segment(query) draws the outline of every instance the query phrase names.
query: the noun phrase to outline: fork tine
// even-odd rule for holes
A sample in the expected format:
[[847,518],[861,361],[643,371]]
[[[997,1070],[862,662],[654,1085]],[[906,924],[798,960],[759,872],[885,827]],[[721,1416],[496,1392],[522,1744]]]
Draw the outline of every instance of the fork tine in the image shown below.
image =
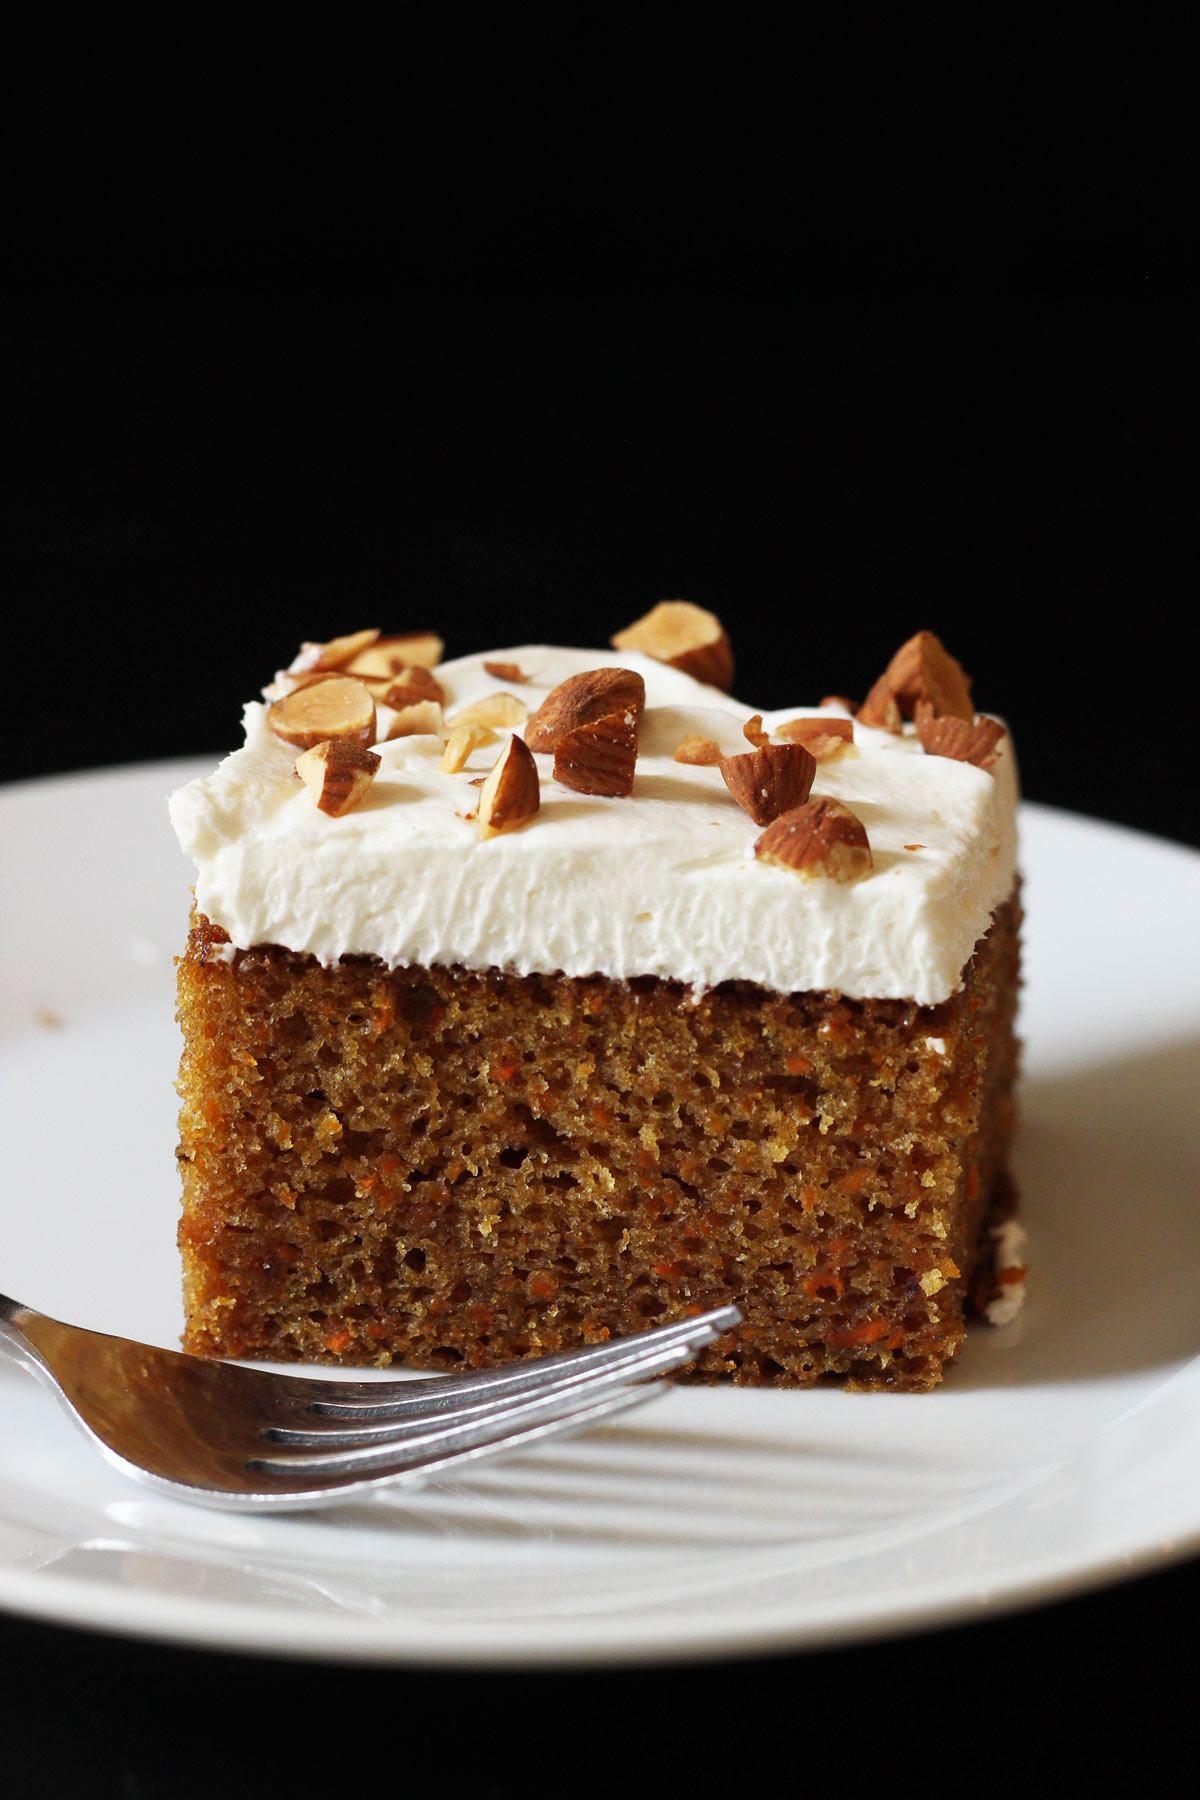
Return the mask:
[[273,1505],[278,1511],[304,1505],[333,1504],[356,1493],[386,1485],[416,1488],[459,1466],[517,1452],[551,1437],[567,1435],[642,1404],[663,1392],[664,1383],[646,1382],[635,1387],[625,1388],[556,1416],[450,1448],[443,1446],[418,1459],[406,1454],[351,1477],[312,1475],[277,1491],[264,1487],[257,1489],[259,1504]]
[[[506,1396],[464,1418],[429,1419],[420,1424],[413,1422],[387,1432],[372,1431],[365,1442],[357,1434],[345,1443],[340,1432],[331,1446],[315,1449],[282,1444],[277,1452],[266,1447],[245,1464],[252,1471],[278,1474],[352,1477],[355,1473],[371,1474],[382,1462],[399,1466],[422,1463],[430,1456],[495,1439],[529,1423],[577,1412],[581,1405],[665,1372],[687,1356],[686,1347],[664,1346],[647,1354],[639,1362],[591,1376],[582,1388],[578,1385],[530,1396]],[[273,1430],[268,1441],[278,1441]]]
[[696,1346],[692,1338],[646,1346],[644,1339],[636,1339],[625,1345],[625,1355],[619,1360],[578,1368],[562,1365],[556,1378],[533,1392],[507,1392],[464,1400],[453,1409],[428,1409],[361,1425],[321,1419],[299,1426],[268,1424],[260,1434],[264,1441],[296,1448],[307,1447],[329,1452],[421,1438],[432,1430],[444,1431],[482,1421],[529,1402],[573,1404],[617,1387],[664,1374],[690,1358]]
[[698,1349],[741,1321],[737,1307],[726,1306],[629,1337],[623,1337],[583,1349],[558,1353],[524,1363],[479,1371],[463,1376],[379,1384],[351,1382],[307,1381],[297,1404],[304,1412],[332,1418],[361,1421],[452,1410],[475,1399],[499,1397],[499,1393],[533,1393],[559,1380],[562,1369],[579,1370],[603,1368],[626,1359],[636,1348],[681,1340]]

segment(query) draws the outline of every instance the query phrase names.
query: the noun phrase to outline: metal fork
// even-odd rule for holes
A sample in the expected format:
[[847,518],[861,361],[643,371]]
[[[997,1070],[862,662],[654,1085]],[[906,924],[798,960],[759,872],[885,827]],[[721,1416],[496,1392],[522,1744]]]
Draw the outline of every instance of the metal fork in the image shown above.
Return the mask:
[[463,1464],[517,1451],[555,1434],[578,1430],[663,1392],[660,1377],[741,1321],[733,1306],[583,1349],[455,1377],[404,1381],[336,1382],[212,1361],[61,1323],[0,1294],[0,1347],[50,1382],[106,1458],[127,1474],[172,1497],[227,1510],[305,1510],[385,1485],[419,1486]]

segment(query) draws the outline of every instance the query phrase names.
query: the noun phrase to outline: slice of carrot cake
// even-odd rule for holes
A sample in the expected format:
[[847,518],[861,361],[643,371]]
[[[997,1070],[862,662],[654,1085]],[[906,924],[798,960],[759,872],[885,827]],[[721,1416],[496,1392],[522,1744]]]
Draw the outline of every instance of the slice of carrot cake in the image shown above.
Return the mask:
[[745,1324],[699,1355],[697,1376],[751,1382],[928,1389],[963,1343],[968,1297],[990,1301],[993,1226],[1012,1209],[1006,1162],[1013,1122],[1018,944],[1015,765],[1003,724],[975,712],[964,672],[929,631],[907,641],[859,708],[837,700],[760,715],[729,697],[730,646],[712,614],[666,602],[599,652],[530,644],[444,662],[434,635],[362,632],[307,647],[245,713],[245,746],[171,798],[173,826],[198,869],[191,934],[179,967],[186,1346],[199,1354],[452,1368],[556,1351],[732,1300]]

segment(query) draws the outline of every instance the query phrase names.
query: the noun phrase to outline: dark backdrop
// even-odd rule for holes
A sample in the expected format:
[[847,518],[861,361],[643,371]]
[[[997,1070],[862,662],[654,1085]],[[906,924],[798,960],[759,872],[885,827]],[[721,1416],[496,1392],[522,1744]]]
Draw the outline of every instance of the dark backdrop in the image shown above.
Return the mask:
[[[1187,159],[1170,105],[1141,137],[1129,120],[1130,72],[1098,84],[1075,47],[1050,112],[1069,94],[1081,109],[1052,129],[1016,94],[975,134],[976,64],[945,81],[937,114],[901,82],[884,112],[856,54],[817,71],[758,41],[750,73],[710,26],[704,75],[631,41],[618,89],[585,78],[606,26],[578,13],[551,36],[552,76],[512,82],[523,47],[492,26],[504,69],[419,40],[378,61],[350,23],[324,24],[309,70],[292,60],[298,20],[266,46],[211,42],[198,14],[171,43],[130,33],[123,82],[112,85],[113,8],[81,18],[51,7],[50,80],[6,186],[2,422],[10,453],[0,499],[13,720],[2,771],[10,778],[233,746],[241,704],[302,640],[369,625],[442,630],[450,652],[539,638],[598,643],[661,596],[689,596],[721,613],[735,642],[741,696],[765,707],[863,691],[897,643],[920,625],[935,628],[975,675],[978,704],[1010,716],[1030,796],[1200,844],[1193,762],[1196,436],[1200,382],[1193,208],[1163,177]],[[1032,1729],[1057,1731],[1073,1780],[1097,1742],[1161,1732],[1171,1705],[1170,1631],[1200,1598],[1196,1564],[1047,1611],[882,1646],[635,1676],[366,1675],[131,1646],[9,1621],[0,1626],[7,1764],[33,1791],[175,1796],[210,1790],[213,1743],[229,1793],[355,1770],[386,1719],[394,1767],[496,1794],[591,1775],[629,1787],[655,1768],[754,1775],[764,1743],[785,1732],[794,1780],[945,1768],[972,1782],[1033,1758]],[[267,1732],[246,1763],[229,1759],[232,1724]],[[1072,1680],[1104,1705],[1071,1703]]]
[[898,642],[921,625],[937,630],[975,676],[978,703],[1011,717],[1030,795],[1196,842],[1200,821],[1187,764],[1200,370],[1194,208],[1166,177],[1190,158],[1167,104],[1148,138],[1076,71],[1079,114],[1053,122],[1024,98],[977,128],[978,90],[943,85],[937,110],[846,64],[821,94],[760,40],[749,84],[710,37],[702,69],[646,42],[612,89],[587,72],[607,33],[582,15],[518,86],[501,83],[490,50],[511,70],[524,47],[509,25],[465,54],[422,28],[374,66],[349,27],[302,47],[329,57],[328,71],[296,63],[295,32],[264,45],[143,40],[114,88],[100,56],[111,22],[58,18],[54,93],[8,193],[3,418],[14,465],[0,492],[0,547],[26,668],[5,771],[14,775],[232,746],[241,704],[302,639],[356,628],[437,626],[451,652],[539,637],[598,643],[660,597],[692,597],[727,618],[740,664],[739,694],[766,707],[864,689]]
[[[660,597],[687,596],[719,612],[734,637],[740,696],[766,708],[865,690],[897,644],[919,626],[935,628],[973,674],[978,704],[1010,717],[1030,796],[1195,841],[1200,814],[1180,768],[1189,713],[1184,635],[1193,615],[1198,335],[1142,296],[1026,295],[1019,266],[1005,287],[955,299],[917,291],[823,303],[667,293],[642,298],[507,292],[490,307],[450,286],[443,303],[311,290],[302,283],[239,295],[176,284],[98,303],[62,284],[11,326],[8,407],[20,462],[3,501],[9,589],[30,642],[28,712],[10,775],[233,747],[241,704],[304,639],[353,629],[437,627],[452,654],[519,641],[600,643]],[[51,682],[60,703],[39,715],[38,680]],[[64,658],[78,678],[60,691]]]

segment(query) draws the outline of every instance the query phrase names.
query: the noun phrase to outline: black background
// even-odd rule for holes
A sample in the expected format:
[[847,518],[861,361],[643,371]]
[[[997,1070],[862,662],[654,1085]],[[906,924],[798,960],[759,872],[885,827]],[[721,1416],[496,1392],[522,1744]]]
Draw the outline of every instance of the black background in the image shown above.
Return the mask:
[[[1010,718],[1030,797],[1199,844],[1194,735],[1195,506],[1200,359],[1193,210],[1169,177],[1187,158],[1186,132],[1169,100],[1136,129],[1130,69],[1102,78],[1073,54],[986,106],[976,58],[952,45],[953,76],[925,80],[820,41],[797,64],[763,36],[747,47],[689,20],[688,43],[623,42],[590,14],[525,37],[420,25],[385,49],[352,22],[216,42],[196,18],[172,29],[49,8],[35,60],[37,96],[6,198],[3,419],[11,457],[0,500],[9,644],[9,778],[233,747],[241,704],[306,639],[362,627],[439,629],[451,653],[529,640],[599,643],[662,596],[687,596],[721,613],[735,642],[739,696],[767,708],[865,688],[903,637],[928,625],[965,661],[980,705]],[[765,1739],[787,1729],[797,1783],[852,1764],[989,1775],[1031,1754],[1030,1731],[1086,1726],[1071,1685],[1121,1686],[1091,1744],[1134,1732],[1150,1688],[1158,1732],[1171,1688],[1170,1633],[1200,1598],[1196,1564],[1042,1611],[878,1646],[671,1671],[499,1676],[338,1671],[126,1644],[0,1620],[0,1712],[25,1791],[159,1796],[210,1792],[214,1740],[226,1793],[312,1787],[387,1726],[397,1770],[504,1794],[552,1779],[633,1780],[629,1733],[649,1721],[636,1769],[753,1773]],[[253,1720],[272,1752],[230,1760],[225,1727]],[[554,1731],[566,1725],[577,1749],[565,1764]]]

